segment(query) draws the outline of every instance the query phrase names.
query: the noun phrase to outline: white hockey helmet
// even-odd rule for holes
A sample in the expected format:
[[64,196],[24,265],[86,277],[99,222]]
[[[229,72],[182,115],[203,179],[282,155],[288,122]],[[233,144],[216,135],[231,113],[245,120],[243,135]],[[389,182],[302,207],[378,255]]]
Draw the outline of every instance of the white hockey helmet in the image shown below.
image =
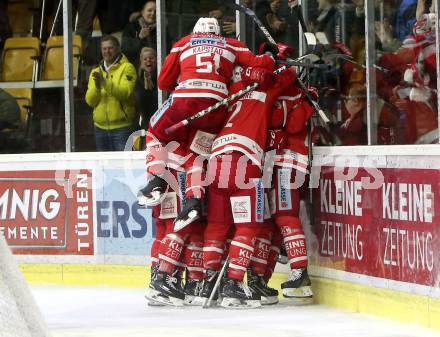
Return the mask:
[[425,34],[423,33],[428,33],[435,30],[436,14],[434,13],[427,13],[429,14],[424,14],[415,22],[413,30],[414,35]]
[[220,35],[220,27],[218,22],[216,18],[212,18],[202,17],[203,18],[199,18],[195,25],[193,29],[193,33],[210,33],[218,35]]

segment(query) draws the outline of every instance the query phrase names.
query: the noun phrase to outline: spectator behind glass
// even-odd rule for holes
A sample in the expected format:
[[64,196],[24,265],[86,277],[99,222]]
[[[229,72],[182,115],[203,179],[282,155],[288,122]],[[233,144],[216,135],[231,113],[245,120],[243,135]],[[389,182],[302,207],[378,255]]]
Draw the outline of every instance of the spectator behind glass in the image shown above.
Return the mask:
[[286,33],[288,24],[285,20],[280,18],[278,14],[281,6],[281,0],[269,0],[270,10],[265,16],[268,27],[271,34],[274,39],[278,42],[284,42],[286,39]]
[[334,43],[338,40],[337,37],[340,32],[340,23],[338,19],[338,11],[336,6],[339,0],[318,0],[318,5],[319,15],[315,23],[314,32],[325,32],[327,39],[330,43]]
[[139,126],[143,129],[147,128],[151,117],[157,109],[158,105],[157,71],[157,59],[155,50],[145,46],[141,51],[139,57],[139,64],[138,75],[135,88],[136,110],[139,117]]
[[18,153],[29,152],[31,148],[25,138],[24,132],[20,128],[20,109],[14,97],[2,89],[0,89],[0,153]]
[[367,145],[367,139],[366,124],[365,122],[366,114],[364,114],[366,107],[366,89],[364,84],[360,83],[352,83],[348,91],[348,96],[345,96],[344,101],[344,110],[346,117],[344,122],[339,127],[337,133],[343,145]]
[[417,0],[402,0],[397,10],[396,16],[395,27],[395,33],[398,39],[402,41],[407,37],[411,35],[412,29],[416,20]]
[[138,57],[140,50],[144,47],[150,47],[156,50],[156,5],[155,1],[147,1],[144,5],[140,15],[127,25],[124,30],[122,38],[122,52],[126,55],[130,62],[136,65],[138,62]]
[[101,51],[103,59],[98,67],[94,68],[90,75],[86,97],[87,104],[93,108],[93,118],[95,126],[95,132],[96,146],[98,151],[122,151],[131,132],[134,120],[135,113],[134,90],[136,79],[136,71],[134,67],[120,51],[119,41],[113,36],[109,35],[103,37],[101,41]]
[[[260,44],[267,40],[260,30],[253,20],[253,19],[246,15],[245,18],[246,43],[253,52],[257,52]],[[244,5],[254,11],[265,27],[269,27],[266,18],[266,14],[270,13],[270,9],[269,4],[266,0],[245,0]],[[223,19],[222,31],[228,36],[232,36],[235,37],[236,33],[236,23],[234,17],[224,18]],[[213,15],[212,11],[210,14]]]

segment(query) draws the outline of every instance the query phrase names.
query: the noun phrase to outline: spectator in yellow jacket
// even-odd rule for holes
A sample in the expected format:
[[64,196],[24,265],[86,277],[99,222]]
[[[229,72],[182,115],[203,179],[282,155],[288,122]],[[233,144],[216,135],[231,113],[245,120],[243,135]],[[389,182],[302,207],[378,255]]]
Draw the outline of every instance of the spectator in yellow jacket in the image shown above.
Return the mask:
[[93,117],[95,128],[95,133],[96,147],[98,151],[123,151],[127,140],[133,129],[135,110],[134,89],[136,81],[136,69],[121,52],[119,41],[114,37],[110,35],[103,37],[101,41],[101,51],[103,59],[98,67],[92,70],[90,75],[86,97],[87,104],[93,108]]

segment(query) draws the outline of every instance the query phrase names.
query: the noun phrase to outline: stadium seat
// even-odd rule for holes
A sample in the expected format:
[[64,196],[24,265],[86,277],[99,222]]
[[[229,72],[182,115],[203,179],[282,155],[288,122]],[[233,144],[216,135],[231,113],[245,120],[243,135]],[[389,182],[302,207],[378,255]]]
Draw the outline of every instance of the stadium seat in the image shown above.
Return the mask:
[[34,73],[40,52],[40,42],[38,38],[34,37],[20,37],[16,38],[10,38],[5,41],[4,49],[2,54],[1,63],[1,81],[5,82],[12,81],[10,82],[19,81],[32,81],[33,79]]
[[34,15],[35,11],[32,0],[9,0],[7,7],[7,12],[11,29],[14,36],[27,36],[31,35],[32,31]]
[[20,114],[21,128],[26,131],[26,135],[27,135],[31,121],[32,103],[32,88],[5,88],[4,90],[16,99],[17,103],[20,108]]
[[[44,55],[42,67],[42,73],[41,80],[60,80],[64,79],[64,45],[63,36],[53,36],[48,39]],[[82,54],[82,41],[80,35],[73,35],[72,49],[73,51],[73,78],[77,79],[79,68],[79,64],[80,58]]]

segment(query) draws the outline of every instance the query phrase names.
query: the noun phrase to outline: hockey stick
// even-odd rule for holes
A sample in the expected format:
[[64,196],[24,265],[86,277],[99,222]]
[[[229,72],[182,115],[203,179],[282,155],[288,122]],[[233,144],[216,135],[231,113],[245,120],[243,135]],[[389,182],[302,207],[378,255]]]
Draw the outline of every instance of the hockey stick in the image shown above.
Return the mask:
[[217,291],[224,274],[229,263],[230,258],[228,256],[220,272],[219,273],[216,281],[209,297],[209,298],[206,299],[203,305],[204,310],[205,309],[211,307],[211,304],[214,296]]
[[[262,23],[253,10],[243,5],[231,3],[227,5],[234,9],[244,13],[252,18],[262,32],[270,43],[276,45],[276,42]],[[313,98],[308,91],[307,88],[300,78],[296,78],[299,85],[304,91],[307,98],[314,108],[318,113],[324,123],[328,124],[330,121],[323,110],[322,110],[318,104]]]
[[[191,122],[204,116],[223,105],[227,105],[236,98],[254,90],[258,87],[258,83],[253,83],[238,91],[238,92],[227,97],[213,105],[205,109],[200,111],[193,115],[165,129],[165,134],[171,134],[177,130],[187,125]],[[283,67],[275,70],[273,74],[278,74],[287,68]]]

